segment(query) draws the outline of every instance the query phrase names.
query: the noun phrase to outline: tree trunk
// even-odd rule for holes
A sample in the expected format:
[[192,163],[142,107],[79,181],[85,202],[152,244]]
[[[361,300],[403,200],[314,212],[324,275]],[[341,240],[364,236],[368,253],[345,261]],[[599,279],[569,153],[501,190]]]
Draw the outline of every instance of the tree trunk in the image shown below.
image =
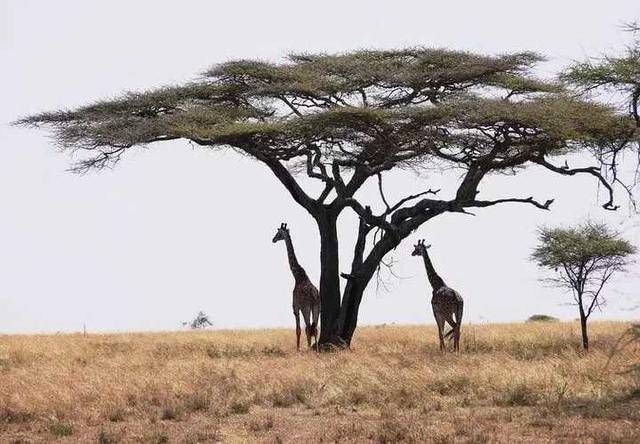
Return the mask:
[[321,267],[319,291],[321,302],[321,328],[319,341],[319,345],[338,345],[337,323],[340,311],[339,255],[337,231],[336,225],[337,217],[333,214],[329,212],[322,212],[317,219],[321,242],[320,255],[320,261]]
[[[342,275],[347,278],[347,283],[345,287],[338,324],[337,332],[347,347],[350,346],[351,339],[355,330],[360,302],[366,285],[364,287],[356,274]],[[366,245],[366,238],[371,228],[367,226],[364,220],[359,219],[358,234],[354,250],[354,254],[351,267],[351,273],[358,273],[364,261],[364,252]]]
[[387,236],[376,244],[365,261],[358,264],[355,260],[354,265],[346,287],[342,306],[341,321],[339,327],[339,334],[345,344],[349,346],[357,325],[359,309],[363,294],[374,274],[376,269],[386,254],[399,245],[402,239],[394,236]]
[[361,282],[357,279],[349,279],[345,291],[343,298],[343,306],[342,304],[339,332],[341,338],[347,346],[350,346],[353,335],[357,326],[359,307],[366,285]]
[[582,338],[582,343],[584,350],[588,351],[589,347],[588,333],[587,328],[587,317],[582,306],[582,304],[581,303],[579,307],[580,315],[581,330]]

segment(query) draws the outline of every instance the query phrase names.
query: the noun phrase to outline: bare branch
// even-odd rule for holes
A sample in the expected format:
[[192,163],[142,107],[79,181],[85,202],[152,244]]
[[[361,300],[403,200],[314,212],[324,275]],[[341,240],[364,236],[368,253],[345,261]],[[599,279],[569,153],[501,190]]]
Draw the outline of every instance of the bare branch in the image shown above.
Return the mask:
[[433,191],[430,187],[428,190],[412,195],[406,197],[402,199],[397,203],[390,208],[389,207],[387,213],[389,214],[401,207],[404,204],[419,197],[429,194],[431,194],[435,195],[442,190],[438,189]]
[[530,204],[538,208],[545,210],[549,210],[550,205],[554,202],[554,199],[548,199],[545,203],[541,203],[533,199],[533,197],[529,197],[527,198],[509,198],[487,201],[474,200],[470,202],[462,204],[463,207],[486,207],[498,204],[505,203],[525,203]]
[[383,189],[382,177],[382,173],[379,172],[375,175],[377,175],[378,181],[378,187],[380,196],[386,208],[385,214],[387,214],[391,212],[391,208],[384,194]]
[[532,158],[532,162],[536,163],[550,170],[559,174],[572,176],[576,174],[589,174],[597,178],[602,185],[608,190],[609,199],[606,203],[602,205],[603,209],[614,211],[620,207],[614,204],[614,192],[613,188],[603,176],[598,167],[588,167],[571,169],[566,166],[560,167],[554,165],[547,161],[544,156],[540,155]]

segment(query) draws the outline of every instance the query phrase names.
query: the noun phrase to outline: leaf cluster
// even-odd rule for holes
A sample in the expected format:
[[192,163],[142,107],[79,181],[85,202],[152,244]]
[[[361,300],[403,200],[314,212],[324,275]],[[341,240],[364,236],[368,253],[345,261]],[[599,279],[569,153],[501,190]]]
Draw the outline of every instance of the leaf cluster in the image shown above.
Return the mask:
[[587,92],[601,90],[615,91],[625,95],[629,104],[629,113],[635,120],[637,125],[640,126],[640,113],[639,109],[640,93],[640,39],[636,33],[640,32],[637,22],[626,25],[626,30],[634,35],[635,39],[627,46],[622,54],[617,56],[605,55],[601,57],[575,63],[560,75],[560,80]]
[[546,279],[551,283],[571,290],[574,301],[580,308],[581,317],[587,319],[596,308],[601,308],[605,302],[601,294],[605,285],[615,273],[623,270],[631,261],[631,256],[637,251],[634,246],[604,224],[589,221],[577,226],[565,228],[540,228],[539,233],[539,243],[532,253],[532,260],[541,267],[557,271],[557,276]]
[[587,222],[576,227],[562,228],[540,228],[539,233],[539,244],[534,250],[532,258],[539,266],[552,269],[560,267],[578,267],[600,262],[603,264],[615,262],[621,266],[627,263],[627,258],[636,252],[636,248],[628,241],[622,238],[603,223]]

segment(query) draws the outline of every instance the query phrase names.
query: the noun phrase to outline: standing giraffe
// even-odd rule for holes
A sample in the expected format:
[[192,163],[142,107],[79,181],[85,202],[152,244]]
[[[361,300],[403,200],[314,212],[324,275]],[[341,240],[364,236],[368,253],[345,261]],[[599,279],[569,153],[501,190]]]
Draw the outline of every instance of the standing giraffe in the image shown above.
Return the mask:
[[282,223],[278,229],[272,241],[274,243],[284,239],[286,245],[289,263],[295,282],[293,293],[293,313],[295,317],[296,325],[297,350],[300,350],[300,338],[301,334],[300,319],[300,311],[304,319],[305,330],[308,346],[311,347],[311,338],[315,337],[315,346],[318,347],[318,338],[317,329],[320,310],[320,303],[319,292],[309,279],[305,271],[297,261],[290,234],[286,224]]
[[[411,256],[422,256],[423,258],[428,278],[433,291],[431,302],[438,329],[440,345],[441,350],[445,349],[444,337],[453,336],[455,352],[459,350],[460,329],[462,320],[463,308],[463,300],[459,293],[447,286],[443,280],[436,272],[430,259],[427,250],[432,245],[424,245],[424,239],[417,242]],[[452,328],[446,335],[444,333],[445,321],[449,323]]]

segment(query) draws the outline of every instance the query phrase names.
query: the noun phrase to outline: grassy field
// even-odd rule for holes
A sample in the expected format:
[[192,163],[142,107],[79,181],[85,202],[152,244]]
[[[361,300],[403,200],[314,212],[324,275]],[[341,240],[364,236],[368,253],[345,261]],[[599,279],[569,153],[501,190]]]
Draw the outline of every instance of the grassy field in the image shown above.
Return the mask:
[[574,323],[540,323],[463,326],[460,354],[438,352],[435,327],[386,326],[359,328],[351,351],[321,354],[294,351],[294,330],[228,331],[93,335],[0,336],[0,442],[23,442],[229,442],[467,442],[640,442],[640,382],[623,370],[640,359],[638,347],[625,349],[607,365],[610,352],[628,324],[607,322],[591,324],[592,350],[585,355],[579,347],[579,326]]

